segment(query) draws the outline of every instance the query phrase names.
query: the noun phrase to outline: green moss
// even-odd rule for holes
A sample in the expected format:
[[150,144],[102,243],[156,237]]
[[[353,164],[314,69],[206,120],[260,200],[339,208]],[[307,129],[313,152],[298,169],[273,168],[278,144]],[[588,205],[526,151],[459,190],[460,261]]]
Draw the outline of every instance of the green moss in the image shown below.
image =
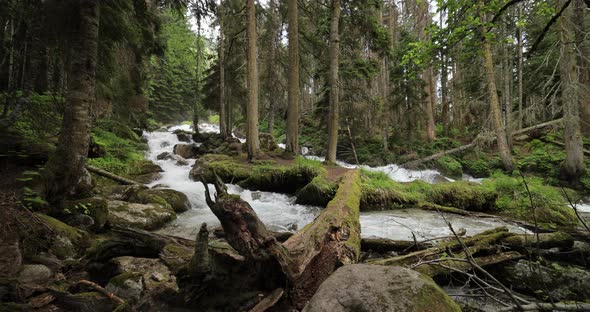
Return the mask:
[[297,196],[296,203],[306,205],[312,205],[325,207],[331,199],[335,196],[338,185],[334,182],[329,181],[322,175],[317,176],[309,183],[300,190],[298,191]]
[[111,284],[117,287],[122,288],[126,287],[124,283],[127,280],[137,280],[142,278],[142,274],[138,272],[124,272],[114,277],[109,280],[109,284]]
[[528,177],[526,179],[530,192],[530,197],[521,178],[515,178],[497,173],[492,176],[492,178],[484,181],[483,186],[498,194],[498,198],[496,202],[497,209],[501,214],[526,221],[532,223],[536,217],[538,223],[548,226],[557,225],[564,225],[569,226],[577,224],[577,220],[573,211],[566,203],[566,199],[562,195],[560,190],[552,186],[544,185],[542,178]]
[[107,201],[103,198],[99,197],[93,197],[89,198],[86,198],[73,201],[68,201],[64,203],[64,209],[67,212],[85,214],[93,218],[94,222],[94,229],[98,229],[103,227],[108,219],[108,205]]
[[21,304],[10,302],[6,302],[4,303],[0,303],[0,312],[15,312],[22,311],[24,312],[33,310],[31,306],[27,304]]
[[432,185],[430,192],[428,192],[426,199],[431,202],[441,205],[459,208],[471,211],[484,211],[488,212],[494,210],[497,196],[494,191],[474,183],[461,181],[450,183],[443,183]]
[[362,191],[361,200],[361,206],[362,210],[382,210],[411,206],[420,202],[420,195],[409,191],[403,183],[396,182],[392,180],[385,174],[381,172],[377,172],[362,170],[361,173],[361,187]]
[[150,203],[159,204],[174,210],[174,212],[178,213],[186,211],[190,208],[190,204],[186,195],[178,191],[170,189],[147,189],[137,192],[137,199],[131,198],[130,201],[135,201],[139,203]]
[[436,160],[437,167],[444,175],[456,178],[461,178],[463,171],[461,163],[454,158],[450,156],[444,156]]
[[52,231],[69,239],[74,245],[78,246],[87,247],[89,243],[89,238],[88,233],[79,229],[70,226],[56,219],[51,217],[44,214],[36,213],[35,215],[45,223]]
[[102,128],[94,128],[91,133],[92,138],[95,143],[105,147],[106,154],[102,157],[88,159],[88,164],[92,165],[107,171],[117,174],[126,176],[133,173],[137,169],[142,168],[146,161],[144,158],[144,151],[148,148],[146,144],[142,142],[131,130],[131,133],[136,136],[129,139],[123,138],[112,132],[107,131]]
[[421,273],[420,276],[426,285],[422,287],[420,293],[416,295],[414,311],[439,311],[460,312],[461,310],[458,304],[449,297],[431,278]]

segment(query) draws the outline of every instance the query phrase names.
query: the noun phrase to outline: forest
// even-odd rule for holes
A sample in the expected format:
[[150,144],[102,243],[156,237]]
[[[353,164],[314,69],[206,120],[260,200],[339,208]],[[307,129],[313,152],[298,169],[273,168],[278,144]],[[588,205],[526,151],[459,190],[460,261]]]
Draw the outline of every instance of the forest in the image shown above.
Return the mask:
[[303,311],[307,312],[334,311],[590,311],[590,0],[0,0],[0,311]]

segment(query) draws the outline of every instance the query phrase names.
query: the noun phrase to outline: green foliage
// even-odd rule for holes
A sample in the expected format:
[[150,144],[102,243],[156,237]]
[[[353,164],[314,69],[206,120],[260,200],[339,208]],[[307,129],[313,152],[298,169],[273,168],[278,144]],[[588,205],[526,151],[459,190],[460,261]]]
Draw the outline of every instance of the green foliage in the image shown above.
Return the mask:
[[447,176],[454,177],[454,178],[461,177],[463,173],[462,166],[460,162],[454,158],[450,156],[444,156],[436,160],[437,166],[442,173]]
[[529,151],[522,153],[517,160],[516,164],[519,169],[528,172],[534,172],[546,177],[557,177],[561,164],[565,159],[565,151],[561,148],[549,143],[546,143],[540,140],[535,139],[525,145],[525,150]]
[[[132,132],[138,140],[134,140],[126,139],[116,135],[116,134],[98,127],[92,130],[91,135],[92,138],[95,143],[104,147],[107,154],[103,157],[88,159],[89,164],[113,173],[121,175],[126,175],[133,172],[133,164],[138,163],[144,160],[144,152],[147,148],[147,144],[140,142],[139,138]],[[108,125],[111,123],[105,123]]]
[[219,124],[220,116],[218,115],[212,115],[208,117],[208,122],[214,124]]
[[527,177],[526,182],[530,191],[530,198],[525,185],[521,178],[510,177],[500,173],[496,173],[489,179],[483,181],[483,186],[497,193],[498,197],[496,202],[496,206],[499,212],[508,216],[524,220],[533,223],[535,216],[539,224],[551,226],[552,225],[573,225],[578,222],[573,211],[566,203],[566,199],[562,195],[560,190],[554,187],[543,184],[543,179],[535,177]]

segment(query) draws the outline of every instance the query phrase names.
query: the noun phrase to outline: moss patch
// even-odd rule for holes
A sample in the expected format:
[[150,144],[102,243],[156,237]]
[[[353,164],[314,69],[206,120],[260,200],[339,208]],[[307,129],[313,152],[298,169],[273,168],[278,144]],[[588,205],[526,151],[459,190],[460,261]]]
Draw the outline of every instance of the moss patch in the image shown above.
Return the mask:
[[407,184],[396,182],[392,180],[385,174],[381,172],[376,172],[365,170],[361,170],[361,187],[362,191],[361,200],[361,210],[381,210],[405,207],[415,205],[420,201],[421,197],[417,192],[413,192],[409,189]]
[[462,164],[454,158],[450,156],[444,156],[436,160],[437,167],[444,175],[449,176],[455,178],[460,178],[463,173]]
[[427,194],[426,199],[429,201],[440,205],[454,207],[471,211],[482,211],[489,212],[494,210],[497,196],[495,192],[478,184],[462,181],[457,181],[459,182],[435,184]]
[[335,196],[337,188],[337,183],[329,181],[322,175],[314,177],[311,182],[298,191],[297,196],[296,203],[304,205],[312,205],[325,207],[331,199]]

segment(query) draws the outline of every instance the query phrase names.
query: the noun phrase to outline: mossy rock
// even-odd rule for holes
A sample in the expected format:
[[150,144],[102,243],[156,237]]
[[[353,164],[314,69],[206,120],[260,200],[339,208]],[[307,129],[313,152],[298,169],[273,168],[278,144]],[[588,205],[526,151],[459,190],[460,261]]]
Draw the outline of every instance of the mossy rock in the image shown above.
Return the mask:
[[496,204],[497,194],[492,190],[485,188],[478,184],[464,181],[458,181],[458,182],[435,184],[425,198],[431,202],[444,206],[449,206],[471,211],[490,212],[495,210]]
[[88,233],[84,231],[68,225],[54,218],[40,213],[34,214],[40,219],[55,233],[63,236],[67,238],[76,246],[83,247],[85,248],[89,246],[89,237]]
[[381,172],[361,170],[361,188],[362,192],[361,199],[361,210],[384,210],[412,206],[416,204],[422,199],[420,194],[411,190],[407,184],[402,183],[391,180],[387,175]]
[[114,293],[119,296],[123,298],[137,301],[140,297],[143,292],[144,288],[144,284],[143,275],[138,272],[124,272],[110,279],[106,287],[105,287],[107,291]]
[[85,214],[89,216],[94,220],[94,224],[92,229],[98,230],[102,228],[106,223],[108,219],[108,204],[107,200],[101,197],[96,196],[94,197],[86,198],[72,201],[68,201],[64,203],[64,208],[68,209],[72,213],[78,213]]
[[174,212],[179,213],[189,210],[191,206],[187,196],[183,193],[172,189],[146,189],[138,192],[136,198],[130,198],[130,201],[146,204],[150,203],[155,204],[159,204],[170,207]]
[[462,177],[463,173],[463,169],[461,163],[454,158],[450,156],[444,156],[436,160],[437,167],[443,175],[448,176],[454,178],[458,178]]
[[166,223],[175,219],[176,215],[172,209],[160,204],[143,204],[112,200],[108,202],[109,214],[108,223],[114,225],[134,227],[146,230],[156,230],[160,228]]
[[297,192],[296,204],[311,205],[325,207],[329,201],[333,199],[336,193],[338,187],[337,183],[329,181],[323,176],[316,176],[313,180]]
[[305,312],[312,312],[329,311],[334,312],[357,311],[402,311],[425,312],[435,311],[440,312],[460,312],[460,308],[445,292],[428,277],[415,271],[395,266],[384,266],[360,264],[353,264],[341,267],[337,270],[324,281],[303,310]]

